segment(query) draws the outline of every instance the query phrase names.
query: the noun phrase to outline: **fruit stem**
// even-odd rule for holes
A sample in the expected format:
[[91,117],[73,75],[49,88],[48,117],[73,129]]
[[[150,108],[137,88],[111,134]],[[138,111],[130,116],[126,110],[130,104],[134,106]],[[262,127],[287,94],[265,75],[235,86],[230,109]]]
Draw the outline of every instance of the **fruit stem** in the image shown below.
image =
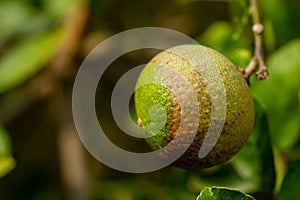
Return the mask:
[[252,17],[252,22],[253,24],[252,29],[254,36],[254,44],[255,48],[254,50],[254,54],[249,64],[246,69],[242,72],[246,80],[248,81],[251,75],[257,70],[256,75],[259,80],[263,80],[264,79],[268,76],[268,72],[267,67],[265,64],[264,58],[263,45],[262,33],[264,29],[264,27],[261,22],[258,6],[257,0],[250,0],[250,6],[249,4],[251,19]]

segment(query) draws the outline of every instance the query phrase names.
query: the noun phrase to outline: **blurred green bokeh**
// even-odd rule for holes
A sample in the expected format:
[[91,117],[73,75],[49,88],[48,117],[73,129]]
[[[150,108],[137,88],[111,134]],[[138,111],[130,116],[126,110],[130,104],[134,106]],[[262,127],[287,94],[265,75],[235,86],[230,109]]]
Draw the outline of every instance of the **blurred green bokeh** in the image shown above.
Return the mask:
[[[270,75],[265,81],[259,81],[253,76],[250,80],[250,85],[256,104],[256,121],[253,133],[244,148],[228,163],[204,170],[187,170],[170,167],[154,172],[142,174],[128,174],[111,169],[96,161],[82,146],[73,127],[71,111],[71,98],[73,82],[80,65],[88,53],[101,41],[117,33],[133,28],[149,26],[165,27],[179,31],[194,38],[200,43],[217,49],[238,65],[245,68],[251,59],[253,50],[253,40],[247,0],[168,0],[164,1],[154,0],[89,0],[0,0],[0,128],[0,158],[0,199],[18,200],[23,199],[73,199],[95,199],[128,200],[137,199],[162,200],[195,200],[203,188],[211,186],[220,186],[233,188],[252,195],[257,199],[296,199],[299,195],[298,187],[300,148],[300,22],[300,1],[270,0],[259,0],[261,12],[265,28],[263,38]],[[149,151],[145,141],[131,138],[120,130],[114,122],[110,109],[110,96],[115,83],[125,72],[138,65],[146,63],[157,51],[148,49],[129,53],[118,58],[108,69],[100,82],[96,98],[99,121],[111,140],[122,148],[138,152]],[[134,106],[130,103],[130,107],[134,119]]]

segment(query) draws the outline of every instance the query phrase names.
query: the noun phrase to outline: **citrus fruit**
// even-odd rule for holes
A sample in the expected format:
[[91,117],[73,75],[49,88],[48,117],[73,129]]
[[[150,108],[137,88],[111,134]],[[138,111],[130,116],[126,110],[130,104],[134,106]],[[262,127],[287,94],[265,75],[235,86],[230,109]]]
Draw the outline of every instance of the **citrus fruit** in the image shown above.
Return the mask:
[[[134,97],[136,112],[138,119],[138,123],[149,137],[145,138],[147,142],[153,150],[166,148],[163,154],[157,155],[163,158],[169,157],[176,153],[185,143],[184,138],[192,134],[188,129],[184,129],[181,139],[175,139],[182,124],[189,121],[188,116],[196,116],[192,113],[198,111],[197,127],[195,137],[187,149],[172,165],[189,169],[198,168],[207,168],[227,161],[241,149],[246,142],[252,130],[254,122],[254,105],[250,90],[246,81],[235,65],[220,53],[210,48],[200,45],[180,45],[166,50],[158,54],[145,66],[138,79]],[[211,139],[205,140],[208,131],[211,126],[218,123],[222,125],[220,130],[212,130],[212,135],[209,137],[214,137],[217,143],[208,145],[214,145],[208,154],[204,157],[199,157],[199,153],[201,146],[205,145],[204,142],[209,142]],[[188,105],[192,103],[190,98],[187,94],[187,85],[194,93],[196,97],[199,109],[187,111],[191,113],[183,117],[182,111],[183,105]],[[220,110],[219,105],[224,105],[225,111],[224,119],[213,119],[212,111],[216,111]],[[188,85],[176,84],[179,81],[180,77],[186,81]],[[172,89],[169,88],[167,82],[173,82],[176,87]],[[216,102],[223,102],[223,104],[218,104],[214,109],[212,99]],[[170,143],[173,143],[173,147],[169,149],[165,147]],[[216,87],[214,91],[209,88],[210,84]],[[214,84],[219,81],[223,85]],[[225,95],[219,95],[223,91]],[[178,76],[174,76],[174,71]],[[180,102],[178,96],[181,96]]]

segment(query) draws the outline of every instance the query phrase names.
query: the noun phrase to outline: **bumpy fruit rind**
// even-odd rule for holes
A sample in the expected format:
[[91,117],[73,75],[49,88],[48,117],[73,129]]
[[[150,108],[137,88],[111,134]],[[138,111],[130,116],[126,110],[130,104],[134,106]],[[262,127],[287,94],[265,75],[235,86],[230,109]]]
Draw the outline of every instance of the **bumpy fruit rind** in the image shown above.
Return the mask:
[[[137,115],[141,126],[145,127],[151,123],[151,119],[149,115],[149,110],[153,105],[160,104],[166,112],[166,122],[162,128],[157,133],[153,133],[149,127],[147,130],[152,136],[145,139],[151,148],[155,150],[165,147],[177,134],[181,118],[181,108],[180,103],[189,103],[189,99],[179,103],[175,95],[184,95],[185,88],[177,88],[177,94],[163,86],[167,74],[163,74],[158,70],[160,66],[168,67],[184,76],[194,91],[199,102],[199,111],[200,113],[198,130],[193,142],[185,153],[177,160],[172,164],[176,166],[190,169],[197,168],[207,168],[224,162],[228,160],[240,150],[246,142],[252,130],[254,122],[254,105],[250,90],[245,80],[234,64],[230,62],[227,58],[215,50],[199,45],[181,45],[162,52],[155,56],[147,65],[142,72],[137,83],[137,88],[135,92],[135,103]],[[220,136],[215,145],[208,155],[203,158],[199,158],[199,151],[211,122],[211,95],[219,95],[217,94],[210,94],[207,86],[206,81],[213,81],[216,77],[203,77],[191,63],[192,59],[200,59],[201,66],[208,71],[212,71],[218,69],[223,82],[226,96],[226,116],[224,126]],[[161,111],[152,110],[152,114],[158,121],[161,117]],[[165,154],[159,156],[166,157],[172,153],[173,149],[166,149]],[[143,81],[152,82],[154,84],[149,84],[139,87]],[[188,57],[184,54],[188,51],[194,51],[198,53],[188,55]],[[187,135],[192,134],[188,132],[182,133]],[[178,142],[177,146],[180,148],[181,144]],[[206,73],[214,76],[214,73]],[[196,57],[189,55],[198,55]]]

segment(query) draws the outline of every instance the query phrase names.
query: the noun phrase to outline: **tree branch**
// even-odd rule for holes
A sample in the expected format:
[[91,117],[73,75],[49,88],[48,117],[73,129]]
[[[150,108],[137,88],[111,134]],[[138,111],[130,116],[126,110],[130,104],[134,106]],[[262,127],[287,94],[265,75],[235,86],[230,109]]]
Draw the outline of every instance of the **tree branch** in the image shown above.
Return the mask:
[[252,17],[252,22],[253,24],[252,29],[254,36],[254,43],[255,47],[254,52],[252,59],[246,69],[242,71],[243,74],[246,80],[248,81],[251,75],[255,72],[258,79],[261,80],[265,79],[268,75],[268,71],[264,61],[263,44],[262,33],[264,29],[264,27],[261,22],[258,6],[257,0],[250,0],[250,6],[249,4],[251,19]]

